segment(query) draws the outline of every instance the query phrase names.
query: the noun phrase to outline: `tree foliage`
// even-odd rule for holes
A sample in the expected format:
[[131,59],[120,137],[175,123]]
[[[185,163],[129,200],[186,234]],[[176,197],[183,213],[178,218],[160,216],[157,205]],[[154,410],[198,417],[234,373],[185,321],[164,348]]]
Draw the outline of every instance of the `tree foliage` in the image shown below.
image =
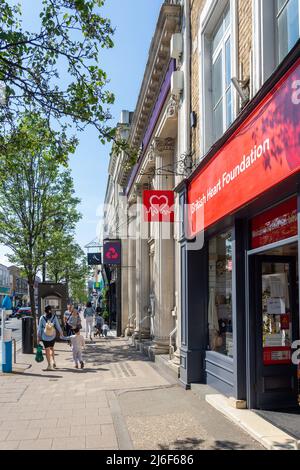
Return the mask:
[[44,119],[35,114],[23,116],[17,129],[8,137],[1,140],[6,152],[0,151],[0,162],[2,173],[0,180],[0,242],[11,249],[13,254],[9,256],[11,262],[23,268],[28,280],[32,310],[35,317],[34,288],[35,278],[45,259],[57,232],[71,233],[80,217],[75,206],[80,202],[74,195],[73,183],[69,170],[64,169],[57,163],[62,155],[67,155],[69,150],[73,148],[72,142],[65,140],[58,146],[56,137],[45,125]]
[[78,303],[82,303],[87,301],[87,278],[89,271],[85,254],[79,245],[73,241],[73,236],[63,233],[57,234],[56,239],[47,257],[47,278],[56,282],[64,282],[67,284],[69,295],[73,302]]
[[14,123],[17,115],[31,110],[42,114],[47,120],[48,127],[53,127],[52,120],[56,120],[65,130],[66,123],[74,123],[77,129],[83,129],[88,125],[93,125],[98,131],[102,142],[114,136],[114,131],[106,124],[111,116],[108,108],[114,101],[114,95],[106,89],[108,80],[105,72],[99,65],[101,49],[113,47],[112,37],[113,30],[109,19],[102,17],[100,12],[105,0],[42,0],[38,26],[32,31],[25,30],[22,23],[22,9],[20,5],[4,0],[0,0],[0,80],[6,87],[6,97],[0,109],[0,120],[3,124]]

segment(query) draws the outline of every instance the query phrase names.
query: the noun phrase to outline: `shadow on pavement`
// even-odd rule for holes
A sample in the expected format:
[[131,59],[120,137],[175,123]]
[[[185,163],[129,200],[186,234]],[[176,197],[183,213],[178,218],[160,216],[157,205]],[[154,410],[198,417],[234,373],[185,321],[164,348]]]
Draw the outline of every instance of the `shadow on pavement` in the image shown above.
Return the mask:
[[189,450],[191,451],[196,449],[200,447],[199,446],[205,442],[203,439],[191,438],[188,438],[184,439],[180,439],[176,440],[168,445],[164,445],[158,444],[158,448],[161,450]]
[[85,367],[84,369],[68,368],[59,368],[59,370],[63,372],[80,373],[95,373],[101,371],[107,371],[110,369],[96,368],[87,368]]
[[[128,345],[121,345],[117,348],[109,349],[108,344],[100,342],[94,343],[87,343],[85,353],[84,351],[84,356],[86,363],[96,363],[102,365],[108,363],[120,362],[131,361],[138,361],[149,362],[149,358],[134,349]],[[114,337],[113,339],[115,342],[116,340]]]
[[54,374],[49,375],[34,373],[30,373],[17,372],[13,373],[16,375],[20,375],[24,377],[24,378],[29,377],[33,377],[50,378],[54,378],[58,379],[59,378],[63,378],[63,376],[54,375]]
[[[161,450],[175,450],[192,451],[196,449],[201,449],[201,444],[204,444],[206,441],[202,439],[192,438],[188,438],[184,439],[178,439],[168,445],[163,445],[159,444],[158,447]],[[214,450],[242,450],[246,448],[245,445],[230,441],[221,441],[219,440],[214,442],[214,444],[209,446],[209,449]],[[203,445],[202,448],[203,450]]]

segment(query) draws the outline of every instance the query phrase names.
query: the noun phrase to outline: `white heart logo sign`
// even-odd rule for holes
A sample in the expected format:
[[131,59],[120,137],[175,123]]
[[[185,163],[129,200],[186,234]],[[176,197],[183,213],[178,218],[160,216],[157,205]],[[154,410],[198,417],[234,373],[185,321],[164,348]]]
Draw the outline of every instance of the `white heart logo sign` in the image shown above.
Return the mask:
[[154,195],[149,199],[150,205],[150,209],[149,207],[148,213],[150,212],[153,214],[157,215],[160,213],[165,215],[166,214],[170,213],[169,205],[168,204],[168,200],[167,196],[164,195],[160,196]]

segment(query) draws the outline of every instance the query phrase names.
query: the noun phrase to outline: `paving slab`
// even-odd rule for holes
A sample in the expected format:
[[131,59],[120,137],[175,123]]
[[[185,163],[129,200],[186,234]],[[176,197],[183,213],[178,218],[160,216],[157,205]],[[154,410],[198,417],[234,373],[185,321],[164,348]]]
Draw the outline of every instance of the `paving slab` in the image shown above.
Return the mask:
[[[56,361],[59,368],[53,371],[45,371],[45,363],[37,364],[34,360],[34,355],[18,355],[18,362],[13,374],[2,375],[0,382],[0,396],[6,402],[0,417],[0,449],[60,449],[64,450],[97,449],[115,450],[154,449],[264,449],[254,439],[207,404],[204,397],[201,402],[190,392],[184,390],[175,380],[160,372],[151,361],[133,348],[129,340],[112,337],[108,340],[100,339],[88,341],[84,357],[86,367],[82,370],[74,369],[70,348],[66,343],[56,343]],[[41,403],[48,404],[42,408]]]

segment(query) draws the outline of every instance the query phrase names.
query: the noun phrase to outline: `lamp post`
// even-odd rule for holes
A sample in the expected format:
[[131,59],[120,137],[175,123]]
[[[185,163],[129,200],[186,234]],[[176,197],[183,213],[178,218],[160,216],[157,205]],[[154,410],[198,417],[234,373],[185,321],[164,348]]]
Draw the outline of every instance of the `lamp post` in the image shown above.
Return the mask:
[[5,326],[6,312],[12,309],[12,305],[11,300],[9,296],[5,296],[2,302],[1,309],[2,325],[1,330],[1,337],[2,359],[2,372],[12,372],[12,341],[8,334],[8,329],[6,333]]

